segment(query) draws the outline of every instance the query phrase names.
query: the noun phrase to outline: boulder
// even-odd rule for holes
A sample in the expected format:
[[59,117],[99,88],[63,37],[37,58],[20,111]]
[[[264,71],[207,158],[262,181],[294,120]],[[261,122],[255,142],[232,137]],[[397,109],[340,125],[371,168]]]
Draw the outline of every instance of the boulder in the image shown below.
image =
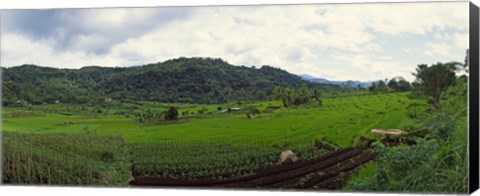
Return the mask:
[[284,151],[280,154],[280,158],[276,165],[281,165],[287,163],[295,162],[298,161],[298,157],[290,150],[285,150],[287,151]]

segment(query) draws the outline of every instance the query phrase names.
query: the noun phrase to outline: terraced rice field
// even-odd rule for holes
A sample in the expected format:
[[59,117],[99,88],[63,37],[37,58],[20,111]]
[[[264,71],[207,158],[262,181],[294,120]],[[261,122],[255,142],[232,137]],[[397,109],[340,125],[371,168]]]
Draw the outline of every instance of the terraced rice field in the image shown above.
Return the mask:
[[[407,99],[406,93],[390,93],[388,94],[370,94],[324,99],[322,106],[312,105],[282,109],[279,102],[265,102],[242,104],[200,105],[187,104],[179,105],[179,111],[189,111],[191,115],[182,118],[176,122],[144,125],[137,123],[131,112],[160,111],[168,108],[169,104],[147,103],[136,105],[112,106],[99,109],[88,106],[54,105],[35,106],[31,108],[6,108],[2,111],[3,121],[3,148],[9,151],[3,155],[3,165],[18,165],[27,161],[41,163],[32,167],[18,168],[4,167],[4,182],[31,184],[84,184],[127,185],[197,186],[284,188],[338,188],[358,166],[372,159],[373,155],[368,151],[352,149],[357,143],[360,136],[371,137],[370,128],[401,128],[403,122],[410,114],[409,104],[423,101]],[[299,162],[275,167],[280,152],[288,149],[294,151],[300,158]],[[261,113],[248,118],[242,110],[233,112],[221,112],[226,108],[241,108],[256,107]],[[330,148],[315,147],[316,141],[322,143]],[[74,163],[81,159],[81,166]],[[135,181],[129,182],[131,177],[135,177]],[[80,172],[75,168],[85,168]],[[335,152],[331,149],[344,149]],[[58,174],[52,175],[54,169]],[[61,179],[54,182],[52,178]]]

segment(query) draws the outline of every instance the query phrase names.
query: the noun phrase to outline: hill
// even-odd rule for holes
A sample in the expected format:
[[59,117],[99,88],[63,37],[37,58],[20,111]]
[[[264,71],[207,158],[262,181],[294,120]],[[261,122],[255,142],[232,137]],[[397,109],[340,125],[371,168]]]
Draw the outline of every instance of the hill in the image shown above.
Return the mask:
[[186,58],[182,57],[163,62],[131,67],[110,67],[90,66],[77,69],[62,69],[29,65],[25,65],[8,68],[2,68],[3,76],[2,90],[3,94],[3,104],[10,105],[22,102],[36,104],[61,102],[66,103],[95,103],[113,100],[125,102],[138,101],[148,101],[194,103],[221,103],[232,101],[265,100],[269,98],[274,87],[278,86],[294,88],[298,88],[305,83],[310,86],[317,86],[326,92],[338,88],[338,86],[329,84],[316,84],[305,81],[299,77],[284,70],[268,66],[263,66],[259,68],[232,65],[222,59],[204,58]]
[[311,82],[322,84],[332,84],[345,86],[354,87],[358,87],[360,84],[360,87],[365,88],[367,88],[371,86],[372,85],[372,81],[363,82],[359,81],[350,80],[344,81],[333,81],[322,78],[317,78],[313,76],[307,74],[303,74],[299,75],[301,78],[302,79]]

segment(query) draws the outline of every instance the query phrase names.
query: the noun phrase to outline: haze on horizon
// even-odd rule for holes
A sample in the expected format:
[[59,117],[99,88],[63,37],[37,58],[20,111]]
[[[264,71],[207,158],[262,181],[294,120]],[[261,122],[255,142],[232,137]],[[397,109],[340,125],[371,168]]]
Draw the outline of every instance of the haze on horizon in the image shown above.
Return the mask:
[[21,10],[1,10],[1,66],[6,67],[28,64],[64,68],[78,68],[91,65],[115,67],[133,66],[158,62],[180,57],[204,57],[221,58],[235,65],[256,66],[269,65],[281,68],[295,74],[306,74],[331,80],[351,80],[368,81],[402,76],[409,81],[413,80],[412,73],[418,64],[455,61],[463,62],[468,44],[468,2],[425,2],[421,3],[385,3],[243,6],[181,7],[79,9]]

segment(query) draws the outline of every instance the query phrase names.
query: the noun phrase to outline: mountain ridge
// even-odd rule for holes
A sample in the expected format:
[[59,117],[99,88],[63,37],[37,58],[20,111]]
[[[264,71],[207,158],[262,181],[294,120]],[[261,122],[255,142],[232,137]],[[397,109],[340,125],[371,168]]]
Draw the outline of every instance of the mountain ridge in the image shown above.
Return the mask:
[[370,87],[374,81],[366,81],[364,82],[356,80],[352,80],[340,81],[330,80],[323,78],[312,76],[308,74],[299,74],[298,76],[302,79],[306,81],[322,84],[331,84],[347,86],[357,88],[357,87],[366,88]]
[[317,87],[325,91],[336,89],[340,86],[329,84],[320,84],[304,81],[298,76],[281,69],[266,65],[259,68],[232,65],[219,58],[209,58],[195,57],[189,58],[182,57],[160,62],[131,67],[112,67],[88,66],[77,69],[63,69],[30,65],[25,65],[6,68],[2,68],[4,85],[1,86],[4,93],[3,104],[14,104],[20,100],[33,104],[54,103],[59,101],[66,103],[80,103],[103,102],[102,100],[109,99],[125,102],[146,101],[193,103],[222,103],[234,101],[267,100],[276,86],[298,89],[305,84],[311,87]]

